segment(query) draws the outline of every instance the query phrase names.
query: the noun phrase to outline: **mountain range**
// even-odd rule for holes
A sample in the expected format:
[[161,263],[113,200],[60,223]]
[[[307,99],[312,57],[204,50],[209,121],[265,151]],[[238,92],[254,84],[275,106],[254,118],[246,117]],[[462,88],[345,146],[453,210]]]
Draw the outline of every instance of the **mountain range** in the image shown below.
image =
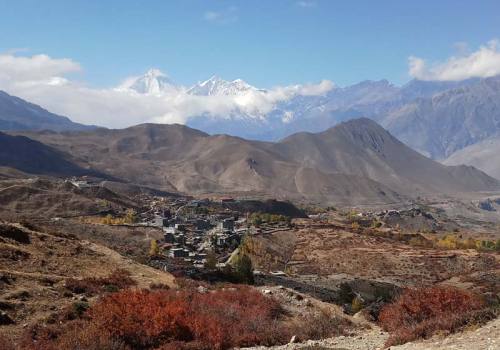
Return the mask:
[[[493,145],[497,145],[500,132],[500,75],[489,78],[449,82],[423,81],[413,80],[400,87],[383,80],[377,81],[366,81],[347,87],[333,87],[323,94],[292,94],[287,98],[276,101],[267,113],[251,112],[236,108],[222,118],[205,113],[189,118],[186,124],[190,127],[201,130],[211,135],[226,134],[261,141],[277,141],[299,132],[320,132],[347,120],[367,117],[376,121],[402,142],[426,156],[447,164],[464,164],[473,165],[494,176],[500,177],[499,172],[493,164],[500,164],[499,153],[492,150]],[[215,76],[188,88],[177,85],[158,69],[150,69],[145,75],[126,80],[117,90],[149,95],[161,96],[180,93],[203,98],[232,98],[242,100],[269,96],[273,92],[257,88],[240,79],[228,81]],[[0,91],[0,130],[37,130],[72,131],[85,130],[93,127],[75,123],[68,118],[51,113],[41,107]]]
[[342,123],[321,133],[297,133],[277,142],[253,141],[226,135],[212,135],[181,125],[145,124],[118,130],[99,129],[75,133],[30,132],[24,135],[64,154],[80,168],[96,171],[124,181],[168,191],[176,191],[196,195],[208,195],[214,193],[272,197],[325,204],[384,204],[401,202],[421,196],[433,196],[437,194],[456,194],[461,192],[494,190],[500,188],[499,182],[474,168],[466,166],[445,166],[425,157],[406,146],[375,122],[366,117]]
[[[259,140],[275,141],[299,131],[320,132],[340,122],[353,118],[366,117],[374,119],[411,147],[435,159],[444,159],[457,150],[491,135],[479,133],[476,129],[499,130],[497,119],[498,110],[499,77],[483,79],[471,79],[455,82],[445,82],[413,80],[399,88],[386,80],[374,81],[366,81],[346,87],[334,87],[325,93],[308,95],[298,94],[291,94],[289,98],[278,100],[270,111],[260,114],[254,111],[249,113],[243,109],[237,109],[222,118],[205,114],[188,118],[187,125],[214,134],[226,134]],[[201,96],[266,97],[271,91],[257,88],[240,79],[228,81],[215,76],[188,88],[178,86],[159,71],[153,69],[129,82],[126,88],[141,94],[168,94],[174,89],[192,95]],[[455,135],[451,135],[460,125],[463,129]]]
[[[471,152],[462,152],[460,157],[456,156],[446,162],[454,153],[477,143],[476,152],[481,148],[481,153],[500,132],[500,76],[481,79],[477,78],[449,82],[413,80],[400,87],[393,85],[386,80],[374,81],[365,81],[348,87],[335,87],[323,94],[306,96],[298,94],[275,104],[272,110],[262,114],[249,113],[243,110],[236,110],[221,118],[205,114],[188,119],[187,125],[211,134],[226,134],[264,141],[276,141],[298,132],[321,132],[341,122],[355,118],[368,117],[378,122],[405,144],[430,158],[450,164],[457,164],[457,160],[465,164],[475,165],[497,177],[497,171],[485,166],[486,162],[476,161],[467,156]],[[241,80],[227,81],[217,77],[213,77],[205,82],[201,82],[186,90],[190,94],[202,96],[251,96],[251,94],[268,94],[267,90],[257,88]],[[482,143],[486,138],[491,141]]]

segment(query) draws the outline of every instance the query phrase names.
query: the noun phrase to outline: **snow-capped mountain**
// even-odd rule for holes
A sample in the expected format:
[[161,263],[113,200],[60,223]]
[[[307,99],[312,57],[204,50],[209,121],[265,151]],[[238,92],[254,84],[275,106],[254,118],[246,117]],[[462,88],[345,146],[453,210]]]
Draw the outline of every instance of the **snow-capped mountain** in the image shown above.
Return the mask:
[[121,86],[119,86],[118,90],[133,91],[137,93],[143,94],[154,95],[161,95],[174,92],[179,90],[180,88],[168,78],[169,77],[157,69],[150,69],[143,75],[138,77],[134,77],[126,80]]
[[237,79],[232,81],[228,81],[220,78],[216,76],[212,76],[211,78],[203,82],[201,82],[195,85],[186,92],[191,95],[206,96],[236,96],[243,95],[251,91],[258,91],[258,89],[250,85],[241,79]]
[[178,86],[159,70],[151,69],[142,76],[128,79],[119,89],[136,93],[161,97],[182,97],[171,101],[181,103],[173,108],[188,108],[190,113],[185,120],[187,125],[212,134],[224,133],[246,138],[273,141],[301,131],[319,132],[349,119],[363,117],[374,119],[404,142],[422,153],[437,159],[443,159],[462,148],[480,141],[500,131],[498,112],[499,77],[484,79],[471,79],[455,82],[438,82],[413,80],[402,86],[396,86],[386,80],[361,82],[350,86],[338,87],[316,94],[304,92],[306,85],[283,86],[278,90],[261,90],[240,79],[230,81],[214,76],[189,88]]

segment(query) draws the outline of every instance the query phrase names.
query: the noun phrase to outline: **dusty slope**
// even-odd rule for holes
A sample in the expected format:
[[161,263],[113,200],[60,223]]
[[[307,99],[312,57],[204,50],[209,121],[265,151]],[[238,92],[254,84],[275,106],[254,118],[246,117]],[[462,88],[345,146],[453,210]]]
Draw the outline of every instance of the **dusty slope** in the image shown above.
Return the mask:
[[74,175],[95,174],[97,173],[82,168],[74,163],[69,155],[48,146],[44,144],[23,136],[13,136],[0,132],[0,166],[14,168],[22,172],[51,175],[60,175],[67,176]]
[[280,152],[300,163],[327,173],[338,173],[362,175],[386,185],[400,193],[412,194],[419,193],[428,193],[434,191],[448,193],[458,192],[467,189],[473,191],[494,187],[496,182],[484,174],[474,169],[465,167],[446,167],[434,162],[409,148],[395,138],[391,134],[369,119],[357,119],[339,125],[324,132],[316,134],[303,133],[290,136],[276,145]]
[[398,141],[376,123],[368,119],[359,119],[345,123],[319,134],[299,133],[277,143],[250,141],[225,135],[211,136],[187,127],[178,125],[158,125],[146,124],[122,130],[98,130],[76,134],[32,133],[27,135],[69,154],[82,165],[133,182],[166,190],[175,190],[195,194],[202,194],[218,192],[231,193],[260,193],[281,198],[344,204],[370,203],[374,204],[399,202],[405,198],[428,194],[486,190],[498,187],[499,182],[472,168],[461,167],[455,168],[446,167],[422,156]]
[[476,167],[477,168],[498,179],[500,179],[500,136],[495,136],[462,149],[454,153],[442,163],[449,165],[455,165],[464,164]]

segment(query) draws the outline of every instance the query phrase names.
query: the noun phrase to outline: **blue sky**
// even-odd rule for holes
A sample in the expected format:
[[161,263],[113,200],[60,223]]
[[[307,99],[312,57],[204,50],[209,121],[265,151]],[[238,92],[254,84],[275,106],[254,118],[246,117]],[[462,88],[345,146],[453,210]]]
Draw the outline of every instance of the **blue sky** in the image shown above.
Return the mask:
[[44,54],[58,58],[69,58],[80,63],[84,69],[75,76],[93,86],[102,87],[115,85],[125,77],[139,74],[151,67],[156,67],[167,73],[177,82],[187,85],[216,74],[228,79],[242,78],[254,85],[261,87],[318,81],[327,78],[340,85],[351,84],[362,80],[386,78],[400,85],[410,79],[408,72],[408,56],[415,55],[431,62],[445,60],[457,50],[456,43],[464,42],[474,49],[492,39],[500,37],[500,1],[329,1],[315,0],[231,1],[185,0],[181,1],[83,0],[30,0],[0,0],[0,53],[19,47],[29,49],[23,55]]

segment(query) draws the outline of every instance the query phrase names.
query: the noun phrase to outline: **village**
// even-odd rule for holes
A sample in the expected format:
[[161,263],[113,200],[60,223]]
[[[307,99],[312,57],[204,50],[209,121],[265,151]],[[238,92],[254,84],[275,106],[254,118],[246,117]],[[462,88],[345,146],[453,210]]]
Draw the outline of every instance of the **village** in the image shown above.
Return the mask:
[[289,220],[283,216],[276,215],[280,220],[273,220],[262,221],[259,214],[248,212],[243,212],[239,207],[239,200],[230,197],[197,199],[177,198],[169,203],[163,197],[151,202],[151,210],[140,215],[141,224],[160,228],[163,232],[163,241],[152,243],[155,257],[150,263],[154,266],[169,271],[181,269],[188,272],[202,271],[209,265],[214,268],[223,270],[246,236],[269,234],[280,229],[287,229],[289,225]]

